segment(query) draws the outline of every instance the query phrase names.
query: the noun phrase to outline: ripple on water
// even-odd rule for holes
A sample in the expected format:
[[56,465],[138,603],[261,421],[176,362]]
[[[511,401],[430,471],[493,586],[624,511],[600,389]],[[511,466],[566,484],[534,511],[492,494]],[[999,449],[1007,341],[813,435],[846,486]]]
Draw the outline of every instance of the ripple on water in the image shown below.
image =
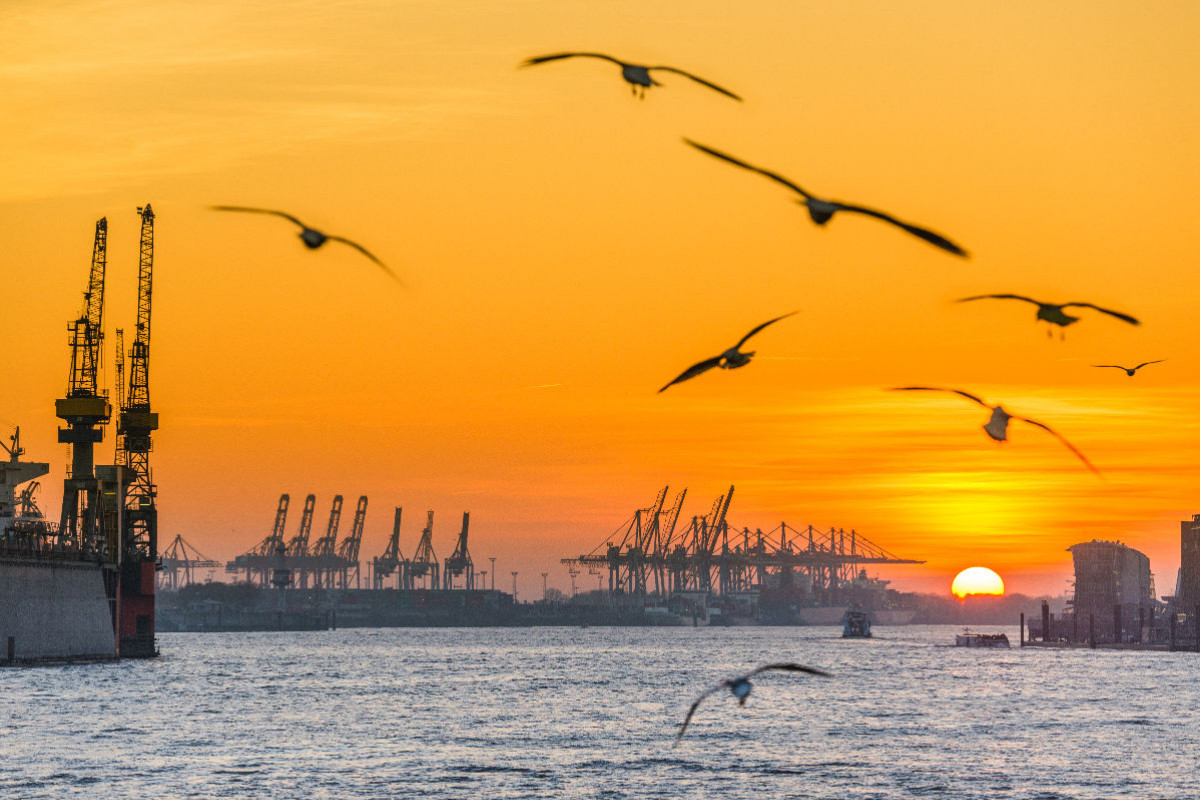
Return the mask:
[[[117,796],[351,799],[387,796],[522,798],[815,798],[930,798],[1053,800],[1111,797],[1200,797],[1192,754],[1200,750],[1200,735],[1188,721],[1195,711],[1194,664],[1182,654],[1158,654],[1136,661],[1105,651],[1046,653],[1027,648],[992,657],[935,646],[951,639],[956,628],[916,627],[889,629],[868,647],[843,646],[835,628],[629,629],[409,629],[268,634],[168,634],[159,639],[166,659],[3,671],[0,797],[105,800]],[[744,708],[729,700],[707,704],[677,747],[671,745],[680,720],[696,691],[766,660],[798,660],[831,670],[837,681],[765,679]],[[1136,753],[1137,773],[1130,775],[1130,753]]]

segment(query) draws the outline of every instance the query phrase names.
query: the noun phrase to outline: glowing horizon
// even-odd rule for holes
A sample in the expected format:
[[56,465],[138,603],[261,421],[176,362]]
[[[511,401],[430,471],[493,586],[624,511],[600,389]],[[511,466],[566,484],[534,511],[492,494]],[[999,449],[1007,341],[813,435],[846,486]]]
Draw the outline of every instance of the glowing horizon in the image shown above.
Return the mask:
[[[588,9],[532,0],[518,13],[497,5],[321,1],[299,15],[277,0],[220,6],[117,3],[9,4],[0,13],[10,125],[0,132],[0,232],[5,242],[5,320],[14,334],[2,366],[0,418],[20,425],[28,457],[53,464],[39,501],[54,518],[65,464],[53,410],[67,371],[64,325],[78,313],[96,218],[110,219],[104,381],[112,383],[112,328],[133,325],[138,206],[151,201],[157,214],[151,394],[161,421],[152,456],[164,543],[178,533],[221,562],[247,550],[267,535],[279,493],[318,495],[318,515],[334,494],[370,496],[363,557],[383,551],[394,505],[405,506],[404,552],[416,545],[419,511],[437,510],[436,544],[446,548],[462,510],[472,511],[472,555],[507,561],[526,596],[568,581],[559,559],[589,551],[664,485],[690,488],[684,514],[700,514],[732,483],[731,526],[851,528],[897,555],[929,562],[879,571],[898,588],[941,591],[963,562],[991,563],[1015,593],[1059,594],[1072,570],[1066,546],[1095,538],[1121,540],[1147,554],[1164,593],[1179,561],[1178,522],[1198,512],[1200,343],[1191,333],[1199,284],[1191,234],[1200,157],[1188,133],[1200,124],[1200,64],[1193,42],[1200,6],[1172,1],[1149,13],[1118,3],[934,3],[921,10],[765,2],[737,8],[704,0],[683,21],[628,0]],[[871,205],[949,236],[973,254],[965,262],[879,221],[843,215],[818,229],[784,188],[686,147],[684,135],[789,177],[823,196]],[[610,65],[566,62],[535,71],[516,68],[528,55],[585,48],[688,69],[746,98],[739,104],[676,76],[635,101]],[[221,203],[282,208],[315,226],[363,242],[412,288],[400,289],[350,248],[306,250],[285,221],[208,211]],[[959,397],[885,391],[904,384],[958,387],[1054,427],[1102,470],[1095,478],[1051,435],[1015,420],[1003,445],[983,434],[988,412]],[[1051,340],[1024,303],[953,301],[991,291],[1095,303],[1139,316],[1137,327],[1091,312]],[[728,346],[755,324],[799,307],[800,313],[755,336],[748,368],[710,373],[654,394],[683,368]],[[1158,360],[1132,377],[1090,365]]]

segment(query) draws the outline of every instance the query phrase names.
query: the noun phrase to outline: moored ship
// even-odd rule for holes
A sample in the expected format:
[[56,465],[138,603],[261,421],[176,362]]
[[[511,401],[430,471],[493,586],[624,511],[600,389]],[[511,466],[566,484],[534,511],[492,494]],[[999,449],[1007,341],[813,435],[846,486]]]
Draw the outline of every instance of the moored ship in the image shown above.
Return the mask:
[[59,522],[49,522],[36,506],[37,479],[49,473],[49,463],[21,461],[19,429],[8,438],[7,461],[0,462],[0,658],[10,662],[156,656],[154,632],[155,574],[157,558],[157,490],[150,477],[151,433],[158,428],[157,415],[150,410],[148,374],[154,215],[149,205],[138,209],[141,225],[136,338],[128,354],[131,366],[127,390],[124,381],[125,354],[118,328],[116,449],[113,464],[95,464],[95,449],[114,413],[107,394],[99,385],[107,242],[107,220],[96,222],[92,261],[81,314],[69,323],[70,369],[66,394],[55,401],[55,415],[66,424],[58,432],[58,441],[71,447]]

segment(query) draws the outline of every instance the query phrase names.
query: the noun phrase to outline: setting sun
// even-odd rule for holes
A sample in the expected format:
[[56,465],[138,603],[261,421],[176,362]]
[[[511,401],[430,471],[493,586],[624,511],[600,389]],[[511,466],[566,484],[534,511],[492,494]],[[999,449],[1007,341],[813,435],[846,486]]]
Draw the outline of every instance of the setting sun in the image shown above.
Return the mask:
[[992,570],[984,567],[971,567],[960,572],[954,579],[952,585],[952,593],[957,597],[962,598],[968,595],[1004,595],[1004,583],[998,574]]

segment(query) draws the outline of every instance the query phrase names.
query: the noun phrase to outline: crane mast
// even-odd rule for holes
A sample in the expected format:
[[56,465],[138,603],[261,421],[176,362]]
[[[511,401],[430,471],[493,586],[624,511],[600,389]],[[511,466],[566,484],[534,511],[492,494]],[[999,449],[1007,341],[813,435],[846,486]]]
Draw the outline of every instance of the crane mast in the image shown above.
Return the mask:
[[[125,373],[124,330],[120,328],[115,328],[115,371],[116,407],[119,414],[126,410],[124,379],[125,381]],[[120,431],[118,425],[118,432],[115,437],[115,445],[114,464],[120,466],[126,466],[126,458],[124,436]]]

